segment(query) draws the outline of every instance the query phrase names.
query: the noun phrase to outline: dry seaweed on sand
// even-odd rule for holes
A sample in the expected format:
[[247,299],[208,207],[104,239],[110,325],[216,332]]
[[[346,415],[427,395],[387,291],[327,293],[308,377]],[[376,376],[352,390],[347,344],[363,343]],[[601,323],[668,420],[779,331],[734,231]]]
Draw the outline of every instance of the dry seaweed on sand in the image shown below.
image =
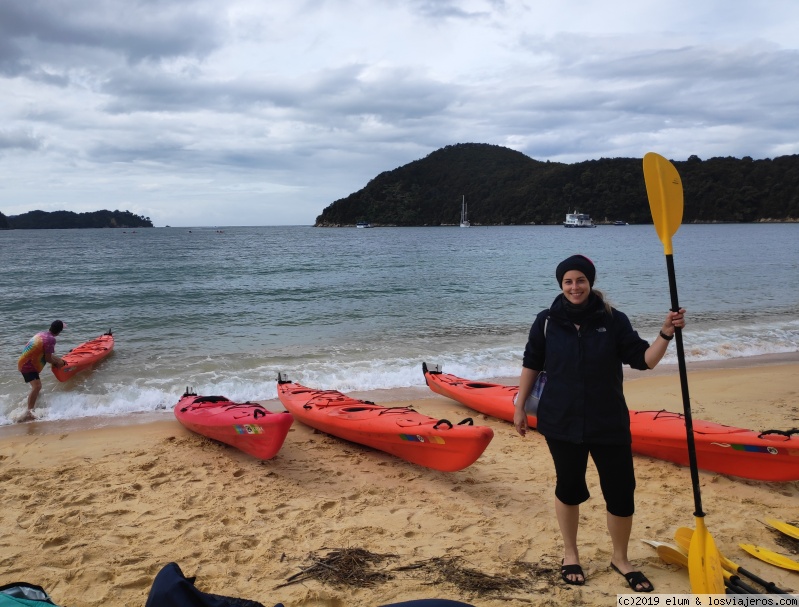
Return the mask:
[[275,589],[312,579],[334,586],[345,586],[370,587],[394,578],[389,573],[375,570],[374,566],[382,564],[385,560],[399,558],[392,554],[377,554],[361,548],[345,548],[341,549],[328,549],[328,553],[324,556],[319,556],[315,553],[311,553],[308,558],[312,563],[298,573],[289,577],[285,583],[278,585]]
[[[791,554],[795,555],[799,554],[799,540],[786,535],[780,531],[772,529],[770,529],[776,543]],[[794,526],[799,526],[796,521],[793,521],[788,523]]]
[[312,552],[307,557],[310,563],[299,572],[287,578],[286,582],[275,587],[280,588],[297,583],[313,580],[334,586],[371,587],[395,578],[394,573],[403,572],[422,578],[428,584],[449,583],[463,592],[479,596],[491,595],[495,597],[504,593],[521,592],[531,592],[557,585],[556,569],[551,566],[535,564],[518,561],[508,567],[509,575],[493,575],[465,565],[462,556],[436,557],[397,567],[388,572],[374,569],[388,560],[400,558],[394,554],[377,554],[361,548],[345,548],[341,549],[329,549],[325,557]]
[[399,567],[393,571],[418,572],[433,583],[440,583],[445,582],[456,586],[459,590],[480,596],[489,594],[494,595],[510,592],[530,592],[535,590],[538,585],[537,578],[543,574],[548,586],[552,577],[553,568],[544,566],[521,562],[513,563],[511,570],[522,575],[492,575],[476,569],[466,567],[462,558],[458,556],[452,557],[436,557],[405,566]]

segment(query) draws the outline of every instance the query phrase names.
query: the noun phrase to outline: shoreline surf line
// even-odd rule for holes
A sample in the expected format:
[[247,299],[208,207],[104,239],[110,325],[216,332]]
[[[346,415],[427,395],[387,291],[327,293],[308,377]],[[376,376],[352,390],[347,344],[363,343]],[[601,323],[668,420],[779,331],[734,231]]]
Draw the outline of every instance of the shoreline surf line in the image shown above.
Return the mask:
[[[112,416],[90,416],[66,420],[46,420],[5,425],[0,427],[0,441],[7,437],[30,435],[42,435],[131,426],[152,423],[177,421],[170,407],[169,409]],[[754,368],[781,365],[799,365],[799,352],[792,352],[710,361],[687,362],[688,374],[708,371],[717,371]],[[443,398],[431,392],[426,385],[378,390],[347,392],[350,397],[369,400],[382,404],[391,403],[405,403],[432,398]],[[672,365],[659,365],[655,369],[647,371],[638,371],[625,367],[625,386],[632,387],[637,381],[667,376],[677,377],[677,364]],[[285,407],[275,398],[254,401],[273,411],[282,411]],[[511,385],[516,385],[519,377],[498,377],[488,379],[474,380]],[[640,405],[634,406],[628,402],[631,408],[642,409]],[[732,423],[714,419],[719,423]],[[176,404],[179,399],[179,394],[175,399]]]

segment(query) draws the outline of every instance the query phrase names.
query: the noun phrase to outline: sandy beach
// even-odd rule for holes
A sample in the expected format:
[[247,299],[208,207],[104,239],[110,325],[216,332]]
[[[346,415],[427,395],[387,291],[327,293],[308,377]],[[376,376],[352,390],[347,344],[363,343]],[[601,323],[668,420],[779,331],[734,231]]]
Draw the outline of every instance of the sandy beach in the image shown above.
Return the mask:
[[[609,568],[610,552],[603,502],[593,467],[588,468],[592,498],[583,506],[580,536],[582,563],[588,579],[584,587],[566,586],[560,580],[561,544],[553,509],[554,470],[542,437],[534,432],[521,439],[509,423],[483,416],[431,393],[395,404],[370,394],[377,403],[410,405],[427,415],[455,420],[471,417],[494,430],[494,439],[480,459],[462,472],[446,473],[422,468],[376,451],[321,434],[295,421],[281,452],[272,460],[260,461],[183,429],[169,412],[128,425],[91,428],[91,422],[22,424],[0,428],[0,585],[21,580],[43,586],[57,604],[72,607],[96,605],[143,607],[154,577],[166,563],[176,562],[202,591],[292,607],[371,607],[410,599],[447,598],[487,607],[515,605],[613,605],[617,594],[629,592],[623,579]],[[799,428],[799,354],[688,366],[693,417],[758,430]],[[722,554],[785,589],[799,593],[799,574],[774,567],[743,553],[737,543],[750,543],[791,555],[776,534],[761,522],[767,516],[796,524],[799,515],[799,482],[764,483],[700,471],[701,494],[708,528]],[[671,542],[676,527],[695,527],[689,468],[636,455],[637,508],[629,554],[662,593],[689,593],[687,570],[663,563],[642,538]],[[675,367],[664,367],[651,374],[630,374],[624,386],[630,408],[683,411],[679,380]],[[358,549],[374,557],[360,571],[377,574],[368,587],[340,585],[300,574],[337,551]]]

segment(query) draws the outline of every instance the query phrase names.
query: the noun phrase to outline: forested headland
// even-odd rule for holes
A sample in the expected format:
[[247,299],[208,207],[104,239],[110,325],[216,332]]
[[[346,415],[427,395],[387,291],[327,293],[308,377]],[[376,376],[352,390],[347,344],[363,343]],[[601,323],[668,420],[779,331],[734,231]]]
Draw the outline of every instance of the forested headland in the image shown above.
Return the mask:
[[[587,213],[598,223],[620,220],[630,223],[652,223],[640,158],[599,159],[571,164],[538,161],[511,149],[495,145],[467,143],[448,146],[401,167],[380,174],[368,182],[364,188],[332,203],[317,217],[315,225],[321,227],[353,225],[363,220],[373,225],[418,226],[452,225],[459,222],[463,195],[468,205],[468,219],[474,225],[562,224],[567,212]],[[684,161],[673,161],[684,184],[684,223],[799,221],[799,154],[768,159],[720,157],[703,160],[694,155]]]
[[7,217],[0,212],[0,229],[59,229],[82,228],[136,228],[153,227],[150,218],[137,215],[127,211],[113,211],[103,210],[91,212],[77,213],[66,211],[47,212],[39,210],[35,210],[23,214]]

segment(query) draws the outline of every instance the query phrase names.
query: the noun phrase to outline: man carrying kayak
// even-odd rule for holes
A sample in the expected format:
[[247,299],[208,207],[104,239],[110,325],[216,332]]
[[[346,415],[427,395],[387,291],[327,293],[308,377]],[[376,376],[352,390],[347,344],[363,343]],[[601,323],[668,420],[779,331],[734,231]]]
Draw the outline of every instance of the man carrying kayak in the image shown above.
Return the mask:
[[21,373],[26,383],[30,384],[31,390],[27,400],[27,412],[17,421],[24,422],[35,419],[33,412],[38,396],[42,386],[39,374],[47,362],[56,367],[64,367],[67,363],[55,354],[56,338],[66,326],[61,320],[56,320],[51,325],[48,331],[43,331],[34,335],[26,345],[18,361],[18,369]]

